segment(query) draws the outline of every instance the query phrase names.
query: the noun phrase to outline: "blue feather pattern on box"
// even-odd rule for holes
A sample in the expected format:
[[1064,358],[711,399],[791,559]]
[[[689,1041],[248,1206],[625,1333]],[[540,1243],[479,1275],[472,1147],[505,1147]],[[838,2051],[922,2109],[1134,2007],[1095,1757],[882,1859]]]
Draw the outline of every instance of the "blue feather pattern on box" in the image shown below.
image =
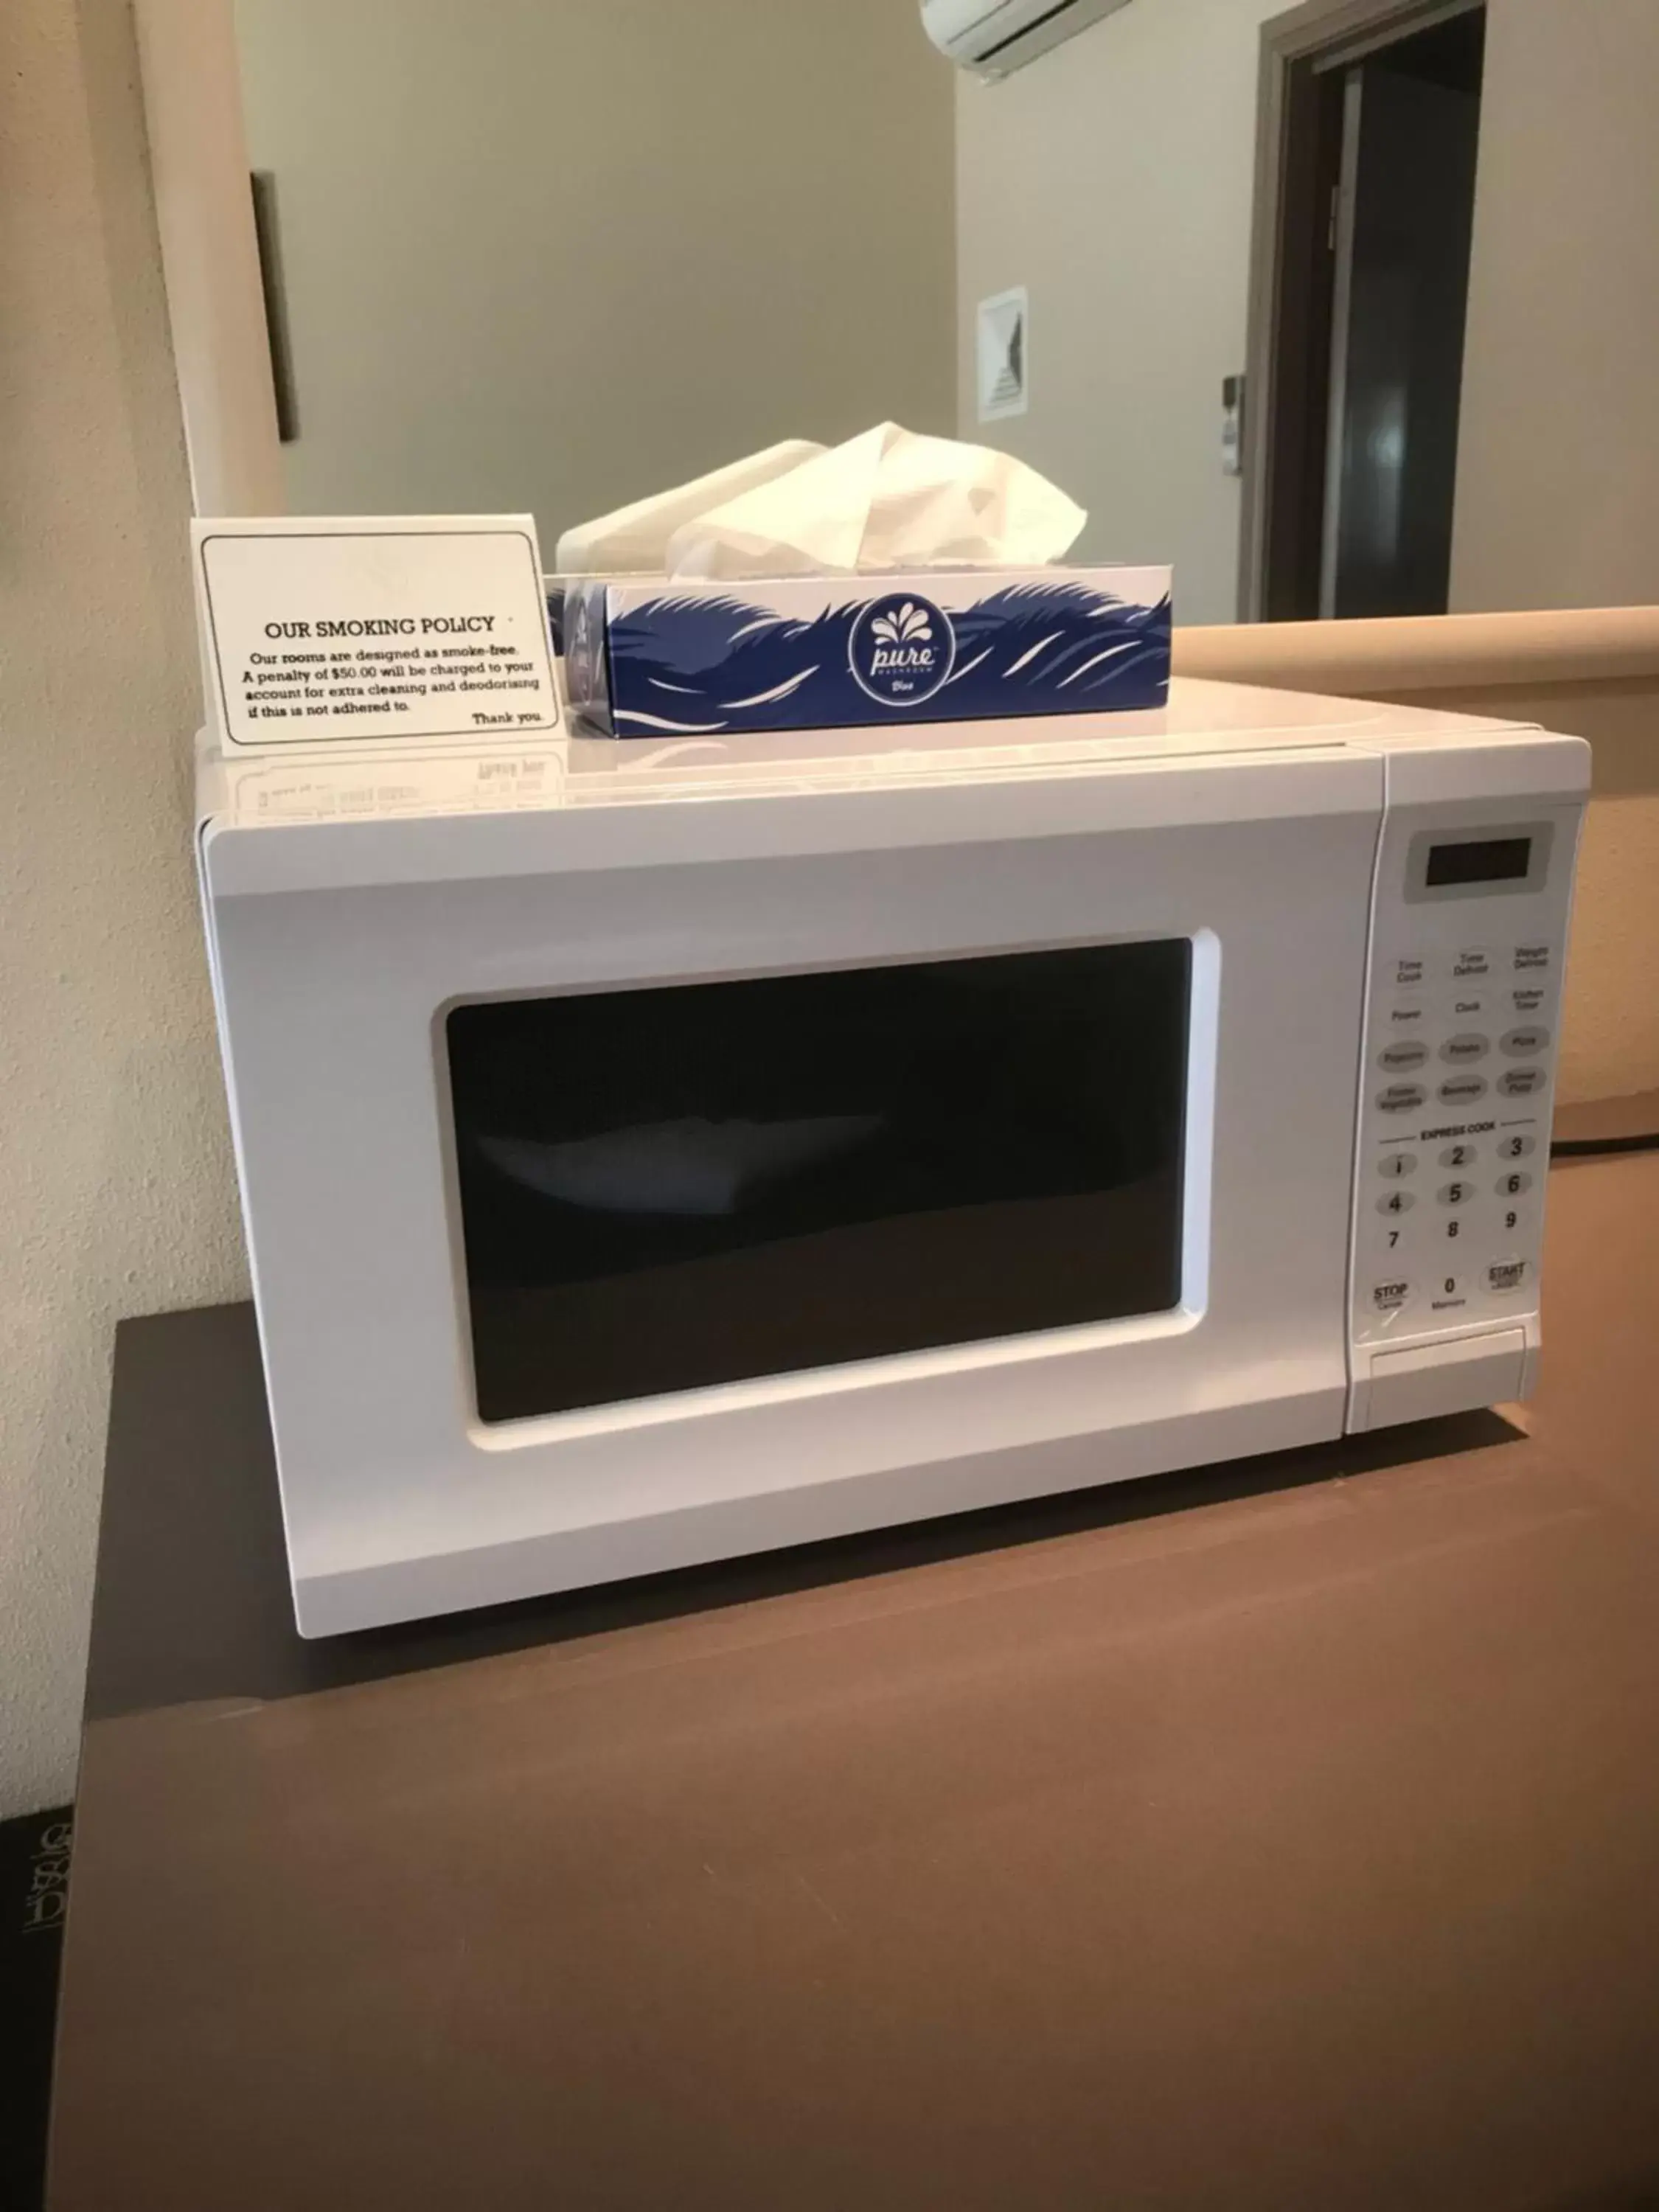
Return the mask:
[[1074,581],[1009,586],[951,615],[955,658],[944,684],[915,704],[880,702],[855,678],[850,661],[854,627],[870,602],[869,594],[834,605],[810,621],[794,620],[734,596],[667,592],[613,618],[609,631],[610,711],[618,736],[706,734],[740,729],[824,727],[1161,706],[1167,696],[1171,620],[1170,598],[1149,606],[1131,604]]

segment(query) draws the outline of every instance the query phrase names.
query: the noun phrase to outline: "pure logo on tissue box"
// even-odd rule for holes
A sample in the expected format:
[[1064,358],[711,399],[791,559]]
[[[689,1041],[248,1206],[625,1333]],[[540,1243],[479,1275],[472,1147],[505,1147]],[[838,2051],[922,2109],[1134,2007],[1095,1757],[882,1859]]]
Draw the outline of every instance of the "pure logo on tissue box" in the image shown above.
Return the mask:
[[855,619],[848,641],[849,665],[854,679],[871,697],[885,706],[911,706],[923,702],[949,682],[956,659],[956,635],[948,615],[921,594],[894,593],[867,604]]
[[827,577],[698,585],[649,580],[572,584],[567,599],[567,677],[572,705],[588,728],[620,738],[690,737],[778,729],[849,727],[900,720],[969,720],[1156,708],[1168,697],[1171,613],[1168,569],[1042,569],[1021,571],[943,571],[910,579]]

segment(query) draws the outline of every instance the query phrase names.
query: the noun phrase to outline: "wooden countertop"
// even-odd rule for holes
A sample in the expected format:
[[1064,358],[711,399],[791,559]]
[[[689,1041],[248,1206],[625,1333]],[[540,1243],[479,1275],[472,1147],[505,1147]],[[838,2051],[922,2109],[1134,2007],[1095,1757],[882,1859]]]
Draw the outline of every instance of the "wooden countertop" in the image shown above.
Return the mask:
[[51,2205],[60,2212],[301,2212],[348,2206],[705,2212],[1159,2207],[1159,2212],[1614,2212],[1659,2187],[1659,1462],[1649,1367],[1659,1349],[1659,1158],[1576,1162],[1552,1177],[1543,1392],[1514,1421],[1490,1414],[434,1625],[306,1646],[291,1633],[251,1315],[234,1308],[126,1324],[118,1353],[60,2033]]

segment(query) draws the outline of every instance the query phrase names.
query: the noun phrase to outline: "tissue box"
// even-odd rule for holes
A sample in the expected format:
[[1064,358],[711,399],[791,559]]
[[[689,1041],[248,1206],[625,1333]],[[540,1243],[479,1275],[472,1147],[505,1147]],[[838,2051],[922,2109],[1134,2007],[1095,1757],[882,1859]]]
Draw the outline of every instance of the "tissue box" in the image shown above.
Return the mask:
[[1166,568],[1048,568],[698,582],[657,578],[568,580],[563,609],[566,681],[574,720],[587,732],[626,739],[665,739],[739,732],[1088,713],[1162,707],[1168,695],[1171,625],[1170,571]]

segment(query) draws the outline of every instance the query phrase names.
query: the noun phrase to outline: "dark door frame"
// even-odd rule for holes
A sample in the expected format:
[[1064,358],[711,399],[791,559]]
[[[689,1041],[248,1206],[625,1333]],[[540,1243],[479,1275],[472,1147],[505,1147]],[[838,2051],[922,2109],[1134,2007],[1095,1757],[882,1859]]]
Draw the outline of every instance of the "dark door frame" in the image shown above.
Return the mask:
[[1261,26],[1247,333],[1238,617],[1242,623],[1282,618],[1306,609],[1307,579],[1288,572],[1289,549],[1320,542],[1328,428],[1328,368],[1309,332],[1329,329],[1332,255],[1318,221],[1335,179],[1340,149],[1340,67],[1481,4],[1483,0],[1305,0]]

